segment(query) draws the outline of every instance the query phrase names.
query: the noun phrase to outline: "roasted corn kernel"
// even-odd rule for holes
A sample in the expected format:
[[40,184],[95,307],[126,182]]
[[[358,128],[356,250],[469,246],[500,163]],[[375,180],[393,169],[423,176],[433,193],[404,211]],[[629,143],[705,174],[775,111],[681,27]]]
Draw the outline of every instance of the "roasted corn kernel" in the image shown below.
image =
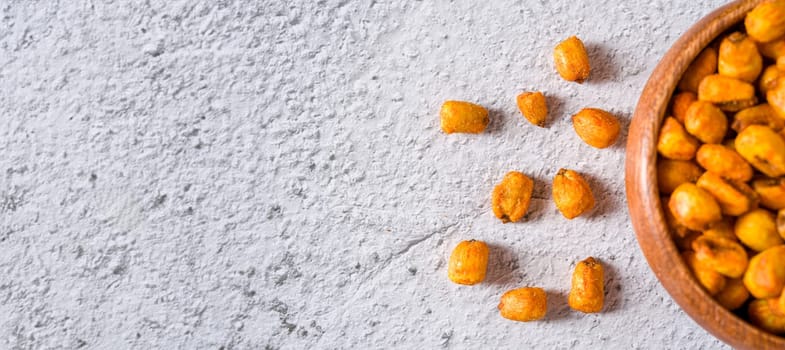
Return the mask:
[[759,51],[761,55],[767,58],[775,60],[779,57],[785,55],[785,37],[768,42],[764,43],[757,42]]
[[533,188],[533,180],[522,173],[515,171],[511,171],[506,174],[501,182],[494,188],[491,199],[492,209],[496,217],[500,219],[503,223],[519,221],[527,212],[531,199]]
[[703,231],[703,235],[707,237],[726,238],[735,241],[739,241],[735,235],[734,231],[733,220],[729,217],[724,217],[723,220],[717,222],[711,225],[709,229]]
[[720,143],[723,139],[727,131],[728,121],[724,113],[718,108],[711,103],[703,101],[696,101],[688,109],[684,124],[686,130],[701,141],[708,144]]
[[746,270],[748,263],[748,257],[744,247],[735,241],[726,238],[716,237],[708,237],[704,235],[695,240],[692,245],[696,258],[703,264],[725,276],[733,278],[740,278]]
[[785,1],[782,0],[764,1],[758,5],[751,11],[747,14],[744,22],[747,33],[755,40],[759,42],[769,42],[785,35]]
[[734,310],[740,307],[748,300],[750,295],[749,292],[744,285],[742,279],[738,278],[739,279],[727,279],[726,286],[719,293],[715,295],[715,300],[724,307],[729,310]]
[[543,289],[534,287],[526,287],[508,291],[502,295],[498,308],[502,317],[512,320],[527,322],[541,319],[546,315],[547,309],[547,295]]
[[748,315],[751,322],[757,326],[769,332],[778,334],[785,333],[785,314],[782,313],[775,309],[775,299],[761,299],[759,300],[753,300],[748,307]]
[[558,44],[554,49],[553,55],[556,69],[562,78],[568,81],[573,81],[579,83],[583,83],[590,76],[590,66],[588,54],[582,41],[574,35]]
[[678,87],[682,90],[697,93],[701,82],[705,77],[717,72],[718,55],[716,49],[712,47],[705,48],[687,68],[680,81]]
[[706,191],[691,183],[685,183],[678,186],[673,192],[668,203],[668,207],[679,223],[692,230],[701,231],[709,228],[710,225],[722,219],[721,210],[717,202],[713,196]]
[[569,294],[568,303],[572,309],[586,313],[596,313],[602,310],[604,303],[604,271],[601,263],[592,257],[589,257],[576,265],[572,278],[572,287]]
[[676,160],[689,160],[694,157],[699,145],[698,140],[691,135],[687,133],[683,126],[674,117],[667,117],[664,121],[659,134],[657,146],[657,150],[663,157]]
[[698,88],[698,99],[704,101],[711,102],[724,111],[735,112],[753,106],[757,103],[757,99],[754,88],[751,84],[744,81],[716,74],[705,77],[701,82]]
[[580,215],[593,208],[595,203],[594,197],[587,181],[578,173],[572,170],[564,169],[560,169],[554,178],[553,182],[552,195],[556,206],[565,218],[572,219]]
[[673,96],[672,101],[671,108],[673,117],[677,119],[679,122],[684,123],[688,109],[693,102],[697,101],[697,96],[694,92],[688,91],[683,91]]
[[489,254],[489,250],[487,246],[484,242],[476,240],[461,241],[454,249],[450,257],[448,268],[448,276],[450,280],[458,284],[471,285],[479,283],[483,281],[486,275]]
[[747,37],[744,33],[738,32],[734,32],[723,39],[720,44],[718,59],[718,70],[721,75],[738,79],[750,82],[754,82],[762,71],[763,60],[755,43]]
[[779,245],[770,248],[762,252],[750,259],[749,266],[744,275],[744,284],[753,296],[759,299],[780,297],[785,285],[785,245]]
[[785,177],[779,178],[763,178],[757,179],[752,182],[752,187],[759,196],[761,205],[770,209],[776,210],[785,209]]
[[455,133],[480,133],[484,131],[489,123],[489,115],[487,110],[483,107],[472,103],[461,101],[446,101],[442,106],[440,111],[441,127],[443,131],[448,134]]
[[696,161],[705,169],[726,178],[739,181],[748,181],[752,178],[753,172],[752,168],[746,160],[739,154],[735,151],[723,145],[709,144],[705,144],[700,147],[696,155]]
[[769,104],[762,104],[745,109],[735,114],[732,129],[738,132],[740,132],[750,125],[763,125],[768,126],[775,131],[779,131],[785,128],[785,119],[780,117],[774,109]]
[[727,284],[726,277],[706,265],[697,259],[694,252],[690,251],[682,251],[682,257],[687,265],[693,273],[701,286],[711,295],[715,295],[721,291]]
[[735,139],[735,147],[737,152],[755,168],[770,177],[776,177],[785,175],[785,140],[770,128],[762,125],[751,125],[740,132]]
[[755,209],[737,218],[735,224],[734,231],[739,240],[746,246],[755,251],[763,251],[769,248],[784,244],[783,240],[778,234],[774,214],[764,209]]
[[572,117],[573,126],[576,132],[581,139],[588,144],[596,148],[604,148],[608,147],[614,143],[618,137],[620,130],[620,125],[618,120],[610,113],[600,109],[594,108],[584,108]]
[[757,193],[744,182],[727,179],[725,179],[714,173],[709,171],[704,173],[697,182],[697,186],[703,189],[712,195],[716,200],[720,207],[723,214],[734,216],[741,215],[757,207],[758,201]]
[[516,101],[519,109],[523,116],[532,124],[540,127],[544,127],[548,112],[548,108],[546,100],[544,96],[541,92],[525,92],[517,96]]
[[678,186],[683,183],[690,182],[696,182],[703,172],[700,167],[691,161],[673,160],[664,158],[657,161],[657,176],[660,192],[669,194]]
[[766,95],[768,91],[776,87],[777,82],[779,78],[782,74],[779,68],[775,65],[768,65],[763,71],[761,75],[758,83],[758,87],[762,94]]
[[[778,78],[772,83],[768,85],[768,89],[766,92],[766,98],[768,103],[777,113],[781,118],[785,118],[785,79],[780,79]],[[780,75],[784,75],[782,71],[780,71]]]

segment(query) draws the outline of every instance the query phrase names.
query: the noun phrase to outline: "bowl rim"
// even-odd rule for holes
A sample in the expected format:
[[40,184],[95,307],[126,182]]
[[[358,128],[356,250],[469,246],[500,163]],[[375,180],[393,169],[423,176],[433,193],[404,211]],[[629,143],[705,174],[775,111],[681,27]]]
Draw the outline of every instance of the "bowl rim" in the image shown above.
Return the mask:
[[659,128],[663,120],[671,97],[681,76],[696,56],[719,35],[742,21],[746,13],[763,0],[738,0],[716,9],[697,22],[675,42],[656,66],[642,91],[630,125],[626,149],[625,172],[625,182],[630,216],[639,245],[652,270],[662,285],[678,305],[696,322],[719,339],[736,348],[745,349],[785,349],[785,339],[761,330],[722,307],[701,287],[689,271],[669,233],[661,205],[660,195],[657,189],[656,168],[657,153],[656,144]]

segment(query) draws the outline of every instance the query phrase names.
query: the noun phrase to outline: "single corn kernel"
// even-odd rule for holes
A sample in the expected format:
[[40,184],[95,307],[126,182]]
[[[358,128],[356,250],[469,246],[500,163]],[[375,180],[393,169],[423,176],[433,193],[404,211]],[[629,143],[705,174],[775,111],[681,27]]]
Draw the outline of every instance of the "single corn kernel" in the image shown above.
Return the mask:
[[688,109],[684,124],[686,130],[702,142],[711,144],[720,143],[723,139],[727,131],[728,123],[727,118],[722,111],[711,103],[703,101],[696,101]]
[[768,299],[760,299],[751,301],[748,307],[748,312],[749,320],[755,325],[766,331],[777,334],[785,333],[785,314],[783,314],[774,309],[774,304]]
[[752,182],[752,187],[759,197],[761,205],[772,210],[776,210],[785,209],[785,177],[779,178],[763,178],[757,179]]
[[757,42],[759,51],[763,56],[770,59],[775,60],[779,57],[785,55],[785,37],[768,42],[764,43]]
[[764,125],[769,127],[775,131],[779,131],[785,128],[785,119],[780,117],[774,109],[768,104],[762,104],[745,109],[735,114],[731,128],[737,132],[740,132],[750,125]]
[[769,42],[785,35],[785,1],[779,0],[775,0],[761,3],[747,14],[744,23],[748,35],[758,42]]
[[544,96],[541,92],[525,92],[519,95],[518,95],[516,99],[518,107],[523,116],[532,124],[540,127],[544,127],[548,112],[548,108],[546,100]]
[[689,160],[694,157],[699,145],[698,140],[691,135],[687,133],[683,126],[674,117],[669,117],[664,120],[658,138],[657,149],[663,157],[676,160]]
[[594,207],[595,202],[594,197],[587,181],[578,173],[572,170],[564,169],[560,169],[554,178],[553,182],[552,195],[556,206],[565,218],[572,219],[586,212]]
[[[669,209],[663,210],[663,212],[665,217],[666,223],[672,235],[676,238],[683,238],[693,233],[701,233],[689,229],[680,223],[675,217]],[[664,195],[661,199],[661,203],[663,207],[667,208],[667,203],[669,203],[670,197]],[[691,249],[688,244],[686,249]]]
[[785,285],[785,244],[769,248],[750,259],[749,266],[744,275],[744,283],[747,288],[754,297],[759,299],[768,298],[772,298],[780,296]]
[[693,92],[689,91],[685,91],[677,94],[673,96],[671,108],[674,119],[675,117],[679,122],[684,123],[688,109],[693,102],[697,101],[697,95]]
[[775,246],[782,245],[785,241],[779,236],[776,225],[774,214],[764,209],[755,209],[739,217],[736,221],[734,231],[739,240],[746,246],[755,251],[760,252]]
[[[768,104],[778,113],[776,114],[782,118],[785,118],[785,79],[780,79],[778,78],[771,84],[766,92],[766,97]],[[780,75],[783,75],[782,71],[780,71]]]
[[680,81],[678,86],[680,90],[697,93],[701,82],[705,77],[717,72],[718,54],[716,50],[712,47],[708,47],[703,50],[687,68]]
[[547,295],[543,289],[534,287],[526,287],[508,291],[502,295],[498,308],[502,317],[512,320],[526,322],[542,319],[545,315],[547,311]]
[[758,83],[758,87],[761,92],[764,96],[768,93],[768,91],[776,87],[777,82],[780,76],[782,75],[780,69],[775,65],[768,65],[763,71],[761,75]]
[[743,157],[735,151],[723,145],[715,144],[705,144],[700,147],[696,154],[696,160],[700,166],[709,171],[717,174],[725,178],[740,181],[749,181],[753,175],[753,169]]
[[720,207],[723,214],[727,215],[736,216],[741,215],[757,207],[758,203],[757,193],[744,182],[725,179],[714,173],[709,171],[704,173],[697,182],[697,186],[710,193],[716,200]]
[[608,147],[614,143],[618,137],[620,130],[620,125],[618,120],[612,114],[600,109],[594,108],[584,108],[572,117],[573,127],[580,138],[589,145],[593,147],[602,149]]
[[590,66],[588,54],[582,41],[574,35],[558,44],[554,49],[553,53],[556,69],[562,78],[568,81],[573,81],[581,84],[590,76]]
[[465,285],[473,285],[482,282],[485,278],[488,262],[489,250],[487,246],[484,242],[476,240],[461,241],[454,249],[450,257],[448,269],[448,278],[455,283]]
[[734,32],[723,39],[720,44],[718,62],[718,70],[721,75],[749,82],[754,82],[762,71],[762,67],[763,61],[755,43],[743,33],[739,32]]
[[601,263],[592,257],[589,257],[576,265],[572,278],[572,286],[569,294],[568,301],[569,306],[574,310],[586,313],[596,313],[602,310],[604,303],[604,272]]
[[698,88],[698,99],[704,101],[711,102],[724,111],[735,112],[753,106],[757,103],[757,99],[753,85],[744,81],[716,74],[705,77],[701,82]]
[[734,310],[740,307],[748,300],[750,295],[749,292],[744,285],[742,279],[728,279],[725,287],[719,293],[715,295],[715,300],[724,307],[729,310]]
[[733,224],[733,220],[729,217],[725,217],[720,221],[715,223],[710,226],[709,229],[703,231],[703,235],[707,237],[718,238],[724,238],[729,239],[733,241],[738,241],[737,237],[735,236]]
[[727,281],[726,277],[704,264],[695,257],[695,252],[690,251],[682,252],[682,257],[687,265],[694,275],[701,286],[711,295],[717,295],[726,285]]
[[776,177],[785,175],[785,140],[778,134],[769,127],[761,125],[750,125],[738,134],[735,140],[735,145],[737,152],[755,168],[770,177]]
[[664,158],[657,161],[657,178],[660,192],[670,194],[678,186],[683,183],[690,182],[696,182],[703,172],[700,167],[691,161],[673,160]]
[[511,171],[506,174],[501,182],[494,188],[491,199],[492,209],[496,217],[500,219],[504,223],[519,221],[527,212],[531,199],[533,188],[533,180],[522,173],[515,171]]
[[702,231],[707,229],[714,223],[722,219],[721,210],[716,200],[711,194],[692,183],[685,183],[678,186],[671,195],[668,206],[677,221],[689,229],[697,231]]
[[488,111],[483,107],[472,103],[461,101],[446,101],[442,106],[440,111],[441,125],[442,131],[448,134],[455,133],[480,133],[484,131],[489,123]]
[[692,243],[692,247],[695,252],[695,257],[703,264],[711,268],[725,276],[733,278],[740,278],[746,270],[748,263],[748,257],[744,247],[732,240],[726,238],[708,237],[704,235],[698,238]]

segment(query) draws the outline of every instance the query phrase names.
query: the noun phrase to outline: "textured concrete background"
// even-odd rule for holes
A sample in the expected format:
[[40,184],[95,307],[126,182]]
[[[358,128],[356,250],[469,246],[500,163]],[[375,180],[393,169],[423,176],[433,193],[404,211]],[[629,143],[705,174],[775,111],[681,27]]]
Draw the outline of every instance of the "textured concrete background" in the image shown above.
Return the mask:
[[[661,288],[640,253],[629,222],[623,187],[624,135],[615,147],[599,151],[581,143],[570,126],[569,115],[588,105],[612,110],[627,124],[646,78],[664,52],[688,26],[721,1],[497,1],[467,2],[382,0],[370,1],[25,1],[0,0],[0,349],[115,348],[239,349],[366,348],[715,348],[723,346],[689,319]],[[603,260],[608,270],[606,312],[585,316],[568,310],[565,300],[574,263],[591,254]],[[490,212],[489,197],[494,184],[512,168],[536,178],[535,196],[526,222],[503,225]],[[567,221],[557,212],[550,197],[550,180],[561,166],[587,173],[599,202],[591,216]],[[445,263],[454,244],[473,237],[493,244],[488,282],[469,288],[448,282]],[[490,130],[482,135],[443,135],[438,128],[438,108],[445,98],[478,102],[492,110]],[[548,319],[533,323],[515,323],[499,317],[495,306],[504,290],[529,285],[544,287],[550,293]],[[586,41],[594,67],[592,79],[581,86],[559,80],[552,66],[551,49],[559,40],[576,33]],[[515,110],[514,95],[529,88],[546,92],[553,112],[545,130],[528,125]]]

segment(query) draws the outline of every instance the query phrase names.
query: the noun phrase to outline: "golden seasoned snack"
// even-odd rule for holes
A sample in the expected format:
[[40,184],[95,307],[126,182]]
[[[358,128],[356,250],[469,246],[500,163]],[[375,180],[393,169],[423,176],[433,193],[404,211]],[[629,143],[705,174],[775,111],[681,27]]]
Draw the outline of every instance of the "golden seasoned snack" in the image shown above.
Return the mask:
[[663,158],[657,161],[657,178],[660,192],[669,194],[678,186],[683,183],[690,182],[696,182],[703,173],[702,169],[692,161],[674,160]]
[[778,235],[775,218],[774,214],[764,209],[755,209],[737,218],[734,228],[734,232],[739,240],[746,246],[755,251],[763,251],[769,248],[785,243],[782,238]]
[[751,125],[763,125],[768,126],[775,131],[782,130],[785,126],[785,119],[778,116],[777,112],[768,104],[762,104],[745,109],[735,114],[732,129],[738,132],[742,131]]
[[469,102],[461,101],[445,101],[440,110],[441,128],[446,134],[457,133],[480,133],[484,131],[489,123],[489,112],[483,107]]
[[620,124],[616,117],[610,113],[600,109],[594,108],[584,108],[572,117],[573,126],[576,132],[581,139],[588,144],[596,148],[605,148],[611,146],[617,140],[620,130]]
[[721,220],[722,218],[721,210],[715,198],[708,192],[691,183],[684,183],[676,188],[673,192],[668,203],[668,208],[679,223],[692,230],[701,231],[708,229],[712,224]]
[[690,106],[693,102],[697,101],[697,96],[694,92],[688,91],[684,91],[674,95],[672,99],[671,108],[674,119],[675,117],[679,122],[684,123],[686,116],[687,111]]
[[582,41],[574,35],[558,44],[554,49],[553,55],[556,69],[562,78],[568,81],[573,81],[579,83],[583,83],[590,76],[590,66],[588,54]]
[[724,238],[729,239],[733,241],[739,241],[735,235],[734,230],[734,221],[729,217],[725,217],[721,220],[711,225],[709,229],[703,231],[703,235],[707,237],[718,238]]
[[747,33],[751,37],[756,41],[765,43],[776,39],[785,35],[785,1],[782,0],[764,1],[758,5],[751,11],[747,14],[744,22]]
[[716,74],[705,77],[700,83],[698,90],[698,99],[704,101],[711,102],[724,111],[735,112],[753,106],[757,103],[757,97],[753,85],[744,81]]
[[772,333],[780,334],[785,333],[785,314],[782,313],[775,309],[775,299],[761,299],[750,302],[748,309],[748,315],[751,322],[762,329]]
[[729,310],[734,310],[740,307],[748,300],[750,295],[749,292],[744,285],[742,279],[728,279],[725,287],[719,293],[715,295],[715,300],[724,307]]
[[693,273],[701,286],[711,295],[715,295],[725,288],[727,282],[724,276],[713,269],[707,266],[698,260],[695,255],[695,252],[689,251],[685,251],[681,253],[682,257],[687,265]]
[[716,50],[712,47],[706,47],[688,67],[682,77],[678,85],[680,90],[696,93],[702,80],[706,77],[717,72],[718,54]]
[[780,245],[770,248],[764,251],[750,259],[749,266],[744,276],[744,283],[747,288],[754,297],[759,299],[780,297],[785,285],[785,245]]
[[758,85],[759,90],[761,91],[763,95],[766,95],[768,91],[776,87],[777,82],[778,78],[782,75],[780,71],[776,65],[768,65],[763,71],[759,80]]
[[519,109],[523,116],[532,124],[540,127],[544,127],[548,112],[548,108],[546,100],[544,96],[541,92],[524,92],[517,96],[516,101]]
[[572,219],[593,208],[595,203],[594,197],[587,181],[578,173],[572,170],[564,169],[560,169],[555,177],[553,181],[552,195],[556,206],[565,218]]
[[746,183],[729,179],[725,179],[714,173],[709,171],[704,173],[697,182],[697,186],[703,189],[712,195],[716,200],[720,207],[723,214],[727,215],[736,216],[741,215],[757,207],[758,203],[758,195]]
[[689,160],[694,157],[699,145],[698,140],[687,133],[683,126],[674,117],[667,117],[664,121],[659,134],[657,145],[657,150],[663,157],[676,160]]
[[740,278],[744,273],[748,265],[748,256],[744,247],[735,241],[726,238],[716,237],[710,237],[703,235],[692,242],[692,248],[695,252],[695,256],[703,265],[713,269],[723,275],[732,278]]
[[[667,225],[675,239],[683,239],[689,235],[693,233],[701,233],[689,229],[683,225],[675,218],[670,210],[663,210],[664,214]],[[666,207],[669,202],[670,198],[667,196],[663,196],[661,199],[662,206]],[[688,244],[685,249],[689,250],[691,246]]]
[[696,155],[696,160],[702,167],[723,177],[739,181],[748,181],[752,178],[753,172],[752,168],[746,160],[739,154],[735,151],[723,145],[707,144],[700,147]]
[[526,322],[542,319],[546,315],[547,309],[547,295],[543,289],[534,287],[526,287],[508,291],[502,295],[498,308],[502,317],[512,320]]
[[500,183],[494,188],[491,199],[492,209],[496,217],[500,219],[503,223],[519,221],[527,212],[531,199],[533,188],[533,180],[522,173],[515,171],[510,171],[504,177]]
[[754,82],[761,73],[763,61],[761,56],[755,43],[743,33],[739,32],[734,32],[724,38],[720,44],[718,60],[718,70],[721,75],[742,80],[749,82]]
[[785,175],[785,140],[770,128],[762,125],[750,125],[738,134],[735,140],[735,147],[737,152],[755,168],[770,177],[776,177]]
[[[768,89],[766,92],[766,99],[769,104],[781,118],[785,118],[785,79],[776,79],[774,82],[768,85]],[[781,76],[783,74],[781,70],[780,72]]]
[[454,249],[449,259],[448,272],[449,279],[455,283],[466,285],[473,285],[482,282],[485,278],[487,267],[489,254],[489,250],[487,246],[484,242],[476,240],[461,241]]
[[569,306],[574,310],[586,313],[596,313],[602,310],[604,303],[604,271],[601,263],[592,257],[589,257],[576,265],[572,278],[572,287],[569,294],[568,301]]
[[769,42],[763,43],[759,42],[757,43],[759,51],[763,56],[770,59],[775,60],[779,57],[785,55],[785,37],[783,37]]
[[763,178],[757,179],[752,182],[752,187],[759,196],[761,205],[770,209],[777,210],[785,208],[785,177],[781,177],[779,178]]
[[695,101],[689,108],[686,115],[684,123],[685,128],[689,133],[705,143],[711,144],[720,143],[723,139],[727,131],[728,123],[727,118],[722,111],[711,103],[704,101]]
[[785,209],[780,209],[777,215],[776,222],[777,230],[780,236],[784,239],[785,239]]

